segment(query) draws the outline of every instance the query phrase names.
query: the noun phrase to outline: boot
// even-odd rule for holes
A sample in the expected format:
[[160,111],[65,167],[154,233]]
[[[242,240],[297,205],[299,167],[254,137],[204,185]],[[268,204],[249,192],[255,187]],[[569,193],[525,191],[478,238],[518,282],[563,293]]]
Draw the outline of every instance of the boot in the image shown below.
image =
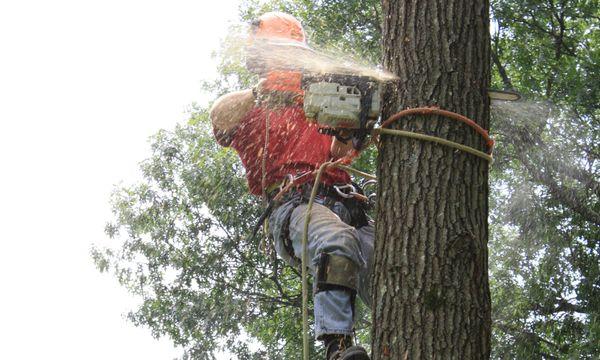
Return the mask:
[[364,348],[359,346],[354,346],[351,336],[337,335],[326,335],[323,339],[325,343],[326,351],[326,360],[371,360]]

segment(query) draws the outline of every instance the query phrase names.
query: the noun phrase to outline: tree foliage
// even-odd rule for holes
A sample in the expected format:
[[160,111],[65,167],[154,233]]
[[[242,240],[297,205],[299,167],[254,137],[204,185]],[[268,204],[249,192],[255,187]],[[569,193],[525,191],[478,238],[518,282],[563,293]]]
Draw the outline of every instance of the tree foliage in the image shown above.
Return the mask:
[[[513,88],[536,102],[495,105],[491,131],[498,143],[492,173],[490,267],[494,328],[493,359],[592,358],[600,354],[600,232],[599,135],[598,106],[600,45],[598,1],[526,0],[492,0],[494,84],[498,87]],[[248,236],[262,208],[258,200],[248,195],[243,170],[234,152],[220,147],[213,140],[206,109],[194,109],[188,122],[159,132],[151,139],[152,153],[141,165],[143,179],[137,184],[118,186],[111,197],[114,217],[105,227],[109,240],[91,250],[98,269],[113,273],[120,283],[142,299],[141,305],[128,314],[133,324],[148,327],[156,337],[166,336],[185,349],[184,358],[210,359],[221,345],[243,359],[297,359],[301,345],[300,292],[297,271],[278,260],[261,236],[250,240]],[[380,1],[300,0],[244,1],[239,13],[243,23],[267,10],[282,10],[299,17],[308,30],[312,46],[349,52],[372,63],[380,62]],[[220,78],[204,87],[216,95],[252,84],[257,79],[244,69],[239,36],[245,27],[236,25],[218,53]],[[373,172],[373,149],[358,161],[363,170]],[[368,333],[368,310],[359,325]]]
[[599,22],[597,1],[501,1],[492,1],[493,14],[497,24],[492,43],[497,85],[516,89],[537,102],[496,107],[493,130],[499,142],[493,174],[492,234],[494,238],[490,245],[492,294],[495,331],[494,358],[593,358],[600,353],[600,304],[597,299],[600,294],[600,234],[598,166],[598,83],[600,54],[598,38]]

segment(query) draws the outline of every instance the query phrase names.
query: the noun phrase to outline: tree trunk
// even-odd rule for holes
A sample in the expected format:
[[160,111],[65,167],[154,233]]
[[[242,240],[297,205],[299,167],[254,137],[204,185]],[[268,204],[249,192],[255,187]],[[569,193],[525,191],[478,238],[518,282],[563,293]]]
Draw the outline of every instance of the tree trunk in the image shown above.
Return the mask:
[[[379,192],[376,220],[375,269],[373,279],[373,319],[372,342],[373,359],[476,359],[489,358],[491,325],[487,246],[488,236],[488,163],[483,159],[437,144],[395,136],[382,135],[378,164]],[[490,78],[489,2],[485,0],[383,0],[384,18],[383,39],[385,67],[399,76],[399,84],[386,95],[384,109],[385,117],[402,109],[421,106],[436,106],[468,116],[486,129],[489,125],[489,99],[487,94]],[[438,136],[485,151],[484,140],[473,130],[464,124],[446,118],[414,116],[399,121],[391,127]]]

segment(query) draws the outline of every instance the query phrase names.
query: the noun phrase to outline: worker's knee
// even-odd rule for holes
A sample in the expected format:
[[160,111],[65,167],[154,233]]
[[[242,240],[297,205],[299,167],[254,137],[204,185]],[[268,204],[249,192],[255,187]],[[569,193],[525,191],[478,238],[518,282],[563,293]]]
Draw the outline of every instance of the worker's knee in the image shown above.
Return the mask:
[[[321,253],[326,253],[339,256],[343,256],[351,260],[359,267],[364,266],[365,261],[362,255],[359,237],[355,228],[342,221],[339,217],[328,208],[319,204],[314,204],[311,214],[308,230],[308,246],[309,256],[312,266],[316,267]],[[294,244],[294,250],[296,254],[301,254],[302,248],[302,239],[304,236],[307,205],[299,205],[292,213],[289,230],[291,238]]]

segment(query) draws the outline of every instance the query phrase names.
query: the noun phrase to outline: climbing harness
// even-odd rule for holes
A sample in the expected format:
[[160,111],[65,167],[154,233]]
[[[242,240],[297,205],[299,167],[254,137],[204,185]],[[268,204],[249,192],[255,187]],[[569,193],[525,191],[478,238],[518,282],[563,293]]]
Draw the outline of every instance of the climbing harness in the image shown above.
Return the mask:
[[[263,191],[263,201],[266,205],[265,209],[261,214],[255,224],[246,242],[252,242],[256,236],[261,227],[265,228],[264,234],[268,233],[268,218],[276,207],[281,204],[283,196],[288,193],[290,189],[297,185],[299,180],[313,173],[310,171],[306,171],[298,174],[297,175],[287,174],[283,181],[268,188]],[[269,250],[266,245],[267,240],[262,238],[260,248],[265,250]]]

